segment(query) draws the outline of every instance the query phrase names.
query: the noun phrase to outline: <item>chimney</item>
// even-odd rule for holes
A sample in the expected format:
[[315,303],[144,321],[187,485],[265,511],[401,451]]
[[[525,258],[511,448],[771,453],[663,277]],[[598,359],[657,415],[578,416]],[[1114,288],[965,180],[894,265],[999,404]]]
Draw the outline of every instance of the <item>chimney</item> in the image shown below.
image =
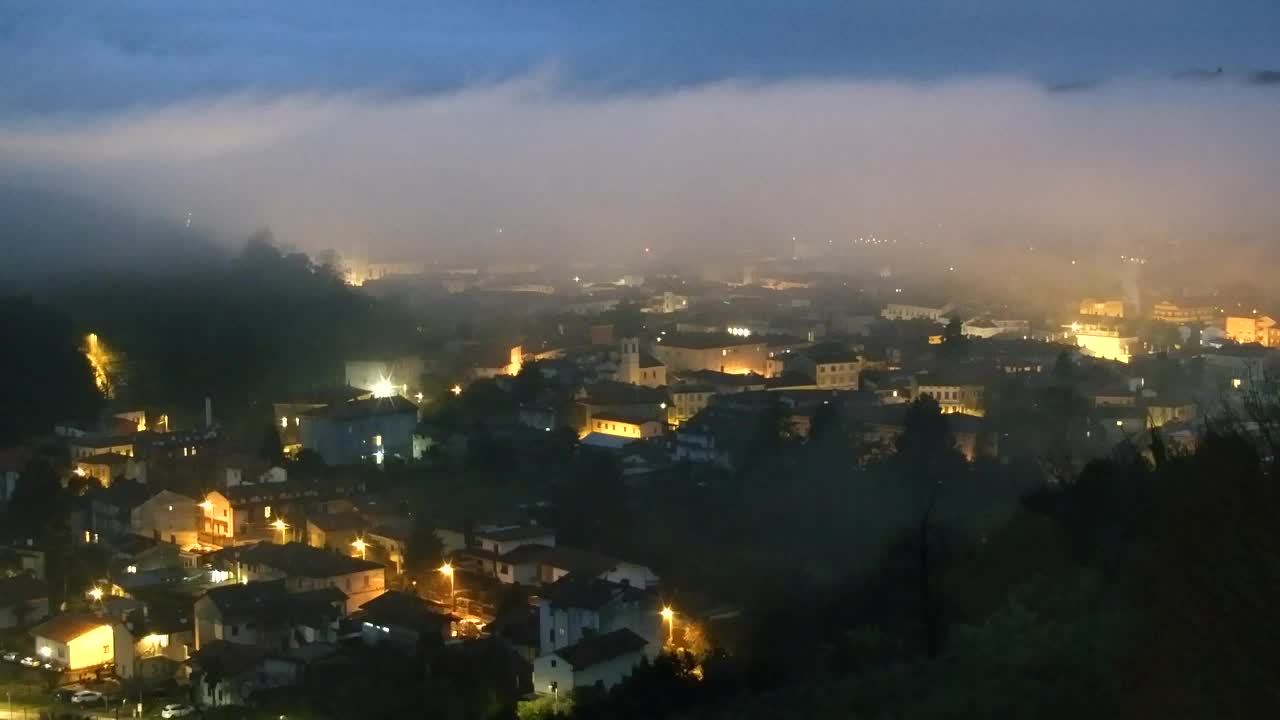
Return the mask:
[[210,397],[206,396],[205,401],[205,423],[206,427],[212,427],[212,403]]

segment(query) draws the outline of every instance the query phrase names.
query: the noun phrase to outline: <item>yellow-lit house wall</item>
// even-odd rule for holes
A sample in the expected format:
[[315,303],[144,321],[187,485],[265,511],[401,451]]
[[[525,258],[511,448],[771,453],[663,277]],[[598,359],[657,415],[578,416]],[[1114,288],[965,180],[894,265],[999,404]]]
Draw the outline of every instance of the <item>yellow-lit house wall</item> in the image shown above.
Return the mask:
[[35,639],[36,650],[39,657],[48,659],[73,670],[91,667],[114,662],[114,634],[110,625],[103,624],[65,643],[38,636]]
[[1131,347],[1136,342],[1136,338],[1113,335],[1076,334],[1077,345],[1085,351],[1089,356],[1126,363],[1130,362],[1132,356]]

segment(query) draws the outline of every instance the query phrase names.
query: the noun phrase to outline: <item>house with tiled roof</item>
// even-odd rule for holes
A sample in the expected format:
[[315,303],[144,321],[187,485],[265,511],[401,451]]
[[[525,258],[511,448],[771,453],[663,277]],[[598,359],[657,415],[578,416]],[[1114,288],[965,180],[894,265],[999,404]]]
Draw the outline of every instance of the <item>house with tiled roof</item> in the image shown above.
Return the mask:
[[535,659],[533,675],[534,691],[539,694],[566,694],[578,688],[589,687],[607,689],[623,681],[646,656],[649,644],[646,640],[630,630],[624,628],[602,634],[588,635],[577,643],[559,649]]
[[96,617],[77,613],[62,613],[31,629],[28,634],[33,637],[36,656],[61,668],[76,670],[114,663],[114,639],[111,625]]

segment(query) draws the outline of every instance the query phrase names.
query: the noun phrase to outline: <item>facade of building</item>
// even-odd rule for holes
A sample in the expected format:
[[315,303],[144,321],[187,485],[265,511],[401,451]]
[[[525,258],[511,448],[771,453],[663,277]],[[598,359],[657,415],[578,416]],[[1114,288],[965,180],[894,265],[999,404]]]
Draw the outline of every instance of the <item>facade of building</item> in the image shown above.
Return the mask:
[[1280,347],[1280,330],[1275,319],[1268,316],[1228,316],[1225,321],[1225,337],[1241,344],[1257,343],[1265,347]]
[[1216,307],[1213,303],[1205,301],[1199,301],[1176,303],[1167,300],[1159,302],[1152,306],[1151,317],[1155,320],[1175,324],[1209,323],[1215,321],[1219,315]]
[[191,547],[199,544],[199,532],[202,525],[203,510],[195,499],[167,490],[163,490],[131,510],[131,529],[133,533],[164,542],[175,544],[181,548]]
[[1086,298],[1080,302],[1078,310],[1080,315],[1120,319],[1126,317],[1127,308],[1124,299],[1106,299]]
[[892,303],[886,305],[881,312],[881,317],[888,320],[914,320],[923,319],[941,323],[946,323],[946,316],[954,307],[949,304],[937,307]]
[[656,420],[615,413],[603,413],[594,415],[589,432],[631,439],[642,439],[659,436],[665,431],[664,425]]
[[764,376],[768,371],[768,347],[766,342],[727,334],[703,333],[688,333],[684,334],[662,336],[652,347],[653,355],[665,366],[667,374],[701,370],[710,370],[733,374],[755,373]]
[[302,415],[301,436],[303,448],[316,451],[328,465],[350,465],[372,462],[381,463],[384,458],[396,456],[407,459],[413,458],[413,433],[417,423],[417,406],[405,398],[397,397],[353,401],[338,405],[334,405]]
[[1079,332],[1075,335],[1077,344],[1088,356],[1125,363],[1129,363],[1138,346],[1138,338],[1131,336],[1123,336],[1117,331],[1107,331],[1099,329],[1086,332]]
[[65,613],[54,617],[31,630],[37,657],[69,670],[78,670],[114,663],[114,635],[111,625],[103,622],[101,618],[70,613]]
[[626,628],[599,635],[592,635],[571,646],[559,649],[534,659],[533,680],[535,693],[542,695],[568,694],[579,688],[608,689],[622,682],[646,656],[647,641]]

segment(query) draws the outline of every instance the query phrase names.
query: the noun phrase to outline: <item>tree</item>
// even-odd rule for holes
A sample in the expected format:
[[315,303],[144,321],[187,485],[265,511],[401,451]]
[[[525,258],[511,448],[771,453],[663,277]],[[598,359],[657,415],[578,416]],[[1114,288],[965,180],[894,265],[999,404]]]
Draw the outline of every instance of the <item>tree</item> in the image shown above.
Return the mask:
[[8,339],[0,356],[0,436],[0,445],[18,441],[30,435],[48,433],[56,422],[64,420],[88,420],[94,417],[102,401],[89,360],[80,348],[81,338],[75,333],[67,316],[25,298],[0,298],[0,337]]
[[272,422],[267,424],[262,435],[261,443],[259,447],[259,457],[270,464],[277,465],[283,462],[283,451],[279,434],[275,423]]
[[443,561],[444,547],[432,524],[420,515],[416,520],[406,544],[405,553],[405,572],[409,574],[422,575],[433,571],[440,567]]
[[954,359],[964,357],[968,352],[968,339],[963,333],[963,324],[959,316],[952,315],[944,330],[941,354]]
[[933,397],[923,396],[908,406],[902,434],[896,440],[896,452],[893,463],[908,498],[913,519],[910,540],[915,558],[922,627],[926,654],[935,658],[941,650],[944,631],[940,587],[941,571],[939,556],[942,550],[938,519],[939,501],[964,472],[964,460],[956,449],[945,417]]

